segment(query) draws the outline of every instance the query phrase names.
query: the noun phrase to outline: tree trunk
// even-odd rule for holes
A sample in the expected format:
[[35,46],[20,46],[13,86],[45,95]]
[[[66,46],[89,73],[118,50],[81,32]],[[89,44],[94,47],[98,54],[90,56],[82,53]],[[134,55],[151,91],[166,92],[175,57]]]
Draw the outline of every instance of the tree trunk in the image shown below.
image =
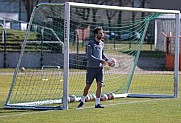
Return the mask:
[[25,7],[27,14],[27,21],[29,21],[31,17],[31,13],[32,13],[34,7],[34,3],[35,1],[37,5],[39,1],[40,0],[22,0],[23,3]]

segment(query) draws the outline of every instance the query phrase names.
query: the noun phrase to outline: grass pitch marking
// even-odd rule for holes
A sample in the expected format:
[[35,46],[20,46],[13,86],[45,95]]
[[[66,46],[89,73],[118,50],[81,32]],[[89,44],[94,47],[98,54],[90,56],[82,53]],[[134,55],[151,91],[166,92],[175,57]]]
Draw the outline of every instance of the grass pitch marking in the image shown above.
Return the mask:
[[[18,114],[8,115],[0,116],[0,118],[4,118],[11,117],[19,116],[33,114],[44,113],[54,111],[58,111],[56,110],[50,110],[46,111],[41,111],[33,112],[35,111],[31,112],[20,113]],[[151,100],[138,101],[128,102],[114,103],[115,104],[104,105],[105,107],[117,105],[131,104],[138,103],[148,102],[160,100],[161,99],[149,99]],[[89,106],[91,107],[85,107],[81,109],[77,109],[77,110],[81,110],[90,108],[94,108],[94,106]]]
[[34,114],[42,113],[47,112],[56,111],[58,110],[50,110],[46,111],[41,111],[33,112],[35,111],[31,112],[26,112],[17,114],[9,115],[0,116],[0,118],[4,118],[11,117],[20,116]]
[[[160,100],[161,99],[153,99],[149,100],[139,101],[127,102],[123,102],[111,104],[105,105],[102,106],[106,106],[105,107],[118,105],[129,104],[137,103],[148,102]],[[87,108],[94,108],[96,106],[91,106],[89,107],[84,107]]]

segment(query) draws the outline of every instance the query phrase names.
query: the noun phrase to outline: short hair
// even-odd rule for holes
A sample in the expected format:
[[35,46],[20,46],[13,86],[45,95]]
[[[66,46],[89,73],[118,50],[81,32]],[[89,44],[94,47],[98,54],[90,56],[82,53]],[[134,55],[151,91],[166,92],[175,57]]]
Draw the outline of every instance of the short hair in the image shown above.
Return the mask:
[[94,37],[96,33],[97,35],[99,30],[103,30],[102,27],[98,26],[100,27],[96,27],[94,30]]

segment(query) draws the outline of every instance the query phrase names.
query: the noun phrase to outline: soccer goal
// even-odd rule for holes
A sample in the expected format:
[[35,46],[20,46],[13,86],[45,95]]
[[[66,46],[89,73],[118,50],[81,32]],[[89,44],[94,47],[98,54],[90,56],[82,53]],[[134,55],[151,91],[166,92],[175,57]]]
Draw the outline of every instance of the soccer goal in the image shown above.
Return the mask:
[[[180,24],[179,15],[180,11],[174,10],[147,9],[143,8],[120,7],[116,6],[101,5],[68,2],[59,4],[52,3],[40,4],[35,7],[32,13],[25,39],[22,45],[21,54],[15,71],[7,100],[4,108],[35,109],[62,109],[67,110],[72,98],[75,100],[71,102],[79,101],[85,85],[86,63],[87,59],[86,52],[86,46],[88,42],[93,39],[93,31],[95,27],[100,26],[104,28],[104,42],[105,44],[104,51],[108,58],[113,58],[117,61],[115,67],[104,66],[104,82],[103,93],[115,93],[115,98],[126,97],[142,97],[165,98],[175,98],[178,96],[179,52],[179,46]],[[171,14],[175,17],[173,19],[175,23],[168,27],[172,28],[174,40],[174,70],[167,70],[165,67],[165,58],[166,52],[156,49],[155,42],[155,20],[161,16],[166,16]],[[96,82],[94,82],[90,89],[89,93],[90,95],[95,94],[96,88]],[[23,71],[19,68],[25,67]]]

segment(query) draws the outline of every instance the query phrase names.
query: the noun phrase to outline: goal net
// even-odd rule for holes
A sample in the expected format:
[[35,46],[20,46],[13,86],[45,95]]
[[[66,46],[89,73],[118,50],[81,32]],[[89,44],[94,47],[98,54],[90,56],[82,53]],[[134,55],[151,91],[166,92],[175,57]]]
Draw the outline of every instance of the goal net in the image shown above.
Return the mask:
[[[22,45],[21,54],[15,71],[7,100],[4,108],[37,109],[68,109],[68,103],[71,102],[79,101],[85,85],[86,64],[87,60],[86,51],[86,47],[88,42],[93,39],[93,31],[95,27],[100,26],[104,28],[104,51],[108,58],[115,58],[117,62],[114,67],[104,66],[104,81],[103,94],[111,93],[115,93],[115,98],[124,97],[177,97],[178,89],[178,62],[179,36],[180,32],[179,11],[137,8],[100,5],[77,3],[70,2],[63,4],[50,4],[52,3],[40,4],[35,7],[31,17],[25,39]],[[172,28],[175,46],[173,47],[174,51],[174,70],[167,70],[165,66],[166,62],[166,51],[160,51],[156,49],[155,36],[155,20],[161,16],[166,16],[170,14],[173,14],[175,18],[173,19],[175,23],[168,27]],[[89,98],[93,94],[95,94],[96,88],[96,82],[94,82],[89,91]],[[32,40],[31,36],[35,36],[37,40]],[[156,35],[161,35],[161,31]]]

